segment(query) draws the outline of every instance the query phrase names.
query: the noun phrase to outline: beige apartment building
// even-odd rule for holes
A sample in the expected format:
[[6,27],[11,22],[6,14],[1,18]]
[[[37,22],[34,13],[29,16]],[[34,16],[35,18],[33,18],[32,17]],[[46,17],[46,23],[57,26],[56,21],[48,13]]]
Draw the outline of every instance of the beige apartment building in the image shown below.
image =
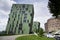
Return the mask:
[[60,30],[60,19],[58,18],[51,18],[47,20],[47,23],[45,23],[45,28],[46,32],[56,32]]

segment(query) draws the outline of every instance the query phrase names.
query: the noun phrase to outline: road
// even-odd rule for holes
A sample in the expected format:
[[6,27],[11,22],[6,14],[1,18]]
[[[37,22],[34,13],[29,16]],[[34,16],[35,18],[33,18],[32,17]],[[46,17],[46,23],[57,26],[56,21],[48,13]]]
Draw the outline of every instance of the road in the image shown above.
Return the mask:
[[[27,36],[25,35],[14,35],[12,36],[0,36],[0,40],[16,40],[14,39],[20,36]],[[26,34],[29,35],[33,35],[31,34]]]

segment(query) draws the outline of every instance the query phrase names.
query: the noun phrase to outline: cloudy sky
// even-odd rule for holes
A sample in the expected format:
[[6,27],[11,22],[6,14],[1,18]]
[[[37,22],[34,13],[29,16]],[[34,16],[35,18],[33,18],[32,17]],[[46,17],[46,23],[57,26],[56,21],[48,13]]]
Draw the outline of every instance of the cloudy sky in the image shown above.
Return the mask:
[[40,25],[44,30],[44,22],[45,24],[50,17],[51,19],[51,14],[50,14],[47,6],[48,4],[48,0],[0,0],[0,31],[2,31],[6,29],[7,22],[9,17],[9,15],[11,8],[12,4],[33,4],[34,6],[34,21],[37,21],[41,23]]

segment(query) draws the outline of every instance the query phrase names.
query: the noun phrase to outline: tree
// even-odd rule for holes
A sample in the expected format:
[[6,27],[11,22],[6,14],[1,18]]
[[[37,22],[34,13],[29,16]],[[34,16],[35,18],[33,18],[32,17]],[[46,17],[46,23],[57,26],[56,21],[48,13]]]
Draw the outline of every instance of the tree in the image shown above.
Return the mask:
[[48,9],[49,7],[50,13],[54,14],[51,16],[55,16],[57,19],[60,14],[60,0],[49,0],[48,5]]
[[41,27],[39,30],[39,34],[37,35],[42,36],[43,36],[44,31],[43,30]]

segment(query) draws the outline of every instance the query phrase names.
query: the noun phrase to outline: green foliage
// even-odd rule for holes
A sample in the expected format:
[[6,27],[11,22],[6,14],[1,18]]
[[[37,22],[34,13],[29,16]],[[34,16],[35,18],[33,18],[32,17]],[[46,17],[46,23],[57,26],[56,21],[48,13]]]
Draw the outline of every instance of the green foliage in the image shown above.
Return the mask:
[[42,36],[44,37],[41,37],[33,35],[28,35],[30,36],[24,36],[16,38],[15,40],[56,40],[53,38],[49,38]]
[[60,0],[49,0],[48,5],[50,11],[53,15],[51,16],[55,16],[57,19],[60,14]]
[[42,36],[43,36],[44,31],[43,30],[41,27],[39,30],[39,34],[37,35]]

